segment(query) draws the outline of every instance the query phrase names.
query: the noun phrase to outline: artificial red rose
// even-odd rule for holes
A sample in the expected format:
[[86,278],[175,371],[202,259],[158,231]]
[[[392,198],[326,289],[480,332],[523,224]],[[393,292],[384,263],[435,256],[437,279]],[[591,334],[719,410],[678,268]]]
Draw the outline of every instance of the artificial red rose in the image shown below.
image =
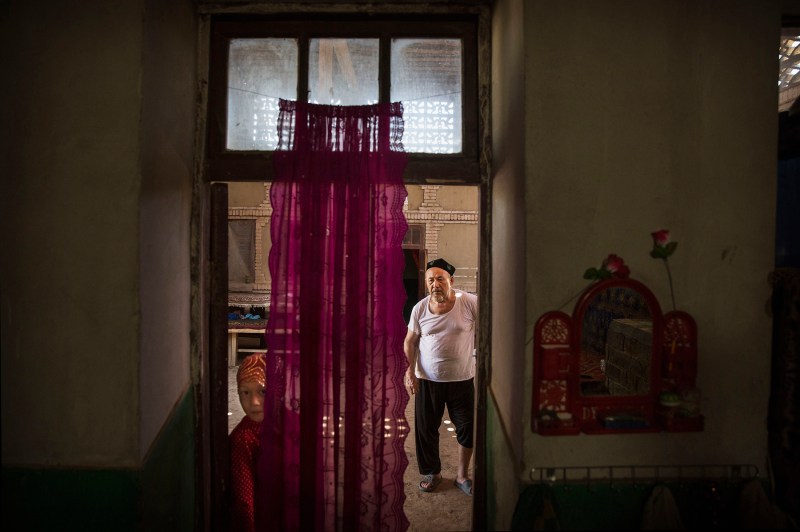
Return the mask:
[[611,276],[619,278],[627,278],[630,273],[630,269],[624,264],[624,260],[620,257],[614,254],[610,254],[603,262],[602,267],[606,270],[611,273]]
[[665,259],[674,253],[677,246],[677,242],[672,242],[670,238],[670,234],[669,230],[662,230],[664,229],[651,233],[653,240],[653,248],[650,253],[651,257]]
[[630,269],[624,264],[624,260],[620,257],[614,254],[610,254],[602,263],[600,268],[590,268],[585,271],[584,278],[596,280],[607,279],[612,277],[621,278],[627,278],[630,274]]
[[653,247],[650,253],[651,257],[655,258],[659,258],[663,260],[667,272],[673,309],[675,311],[675,303],[674,292],[670,268],[669,269],[668,257],[674,253],[677,246],[677,242],[672,242],[670,238],[670,234],[669,230],[662,229],[651,233],[653,241]]
[[617,271],[620,267],[620,266],[624,265],[624,261],[621,258],[614,254],[610,254],[603,262],[603,266],[610,272],[613,273]]
[[651,233],[654,243],[654,245],[661,247],[665,247],[669,244],[670,240],[670,234],[669,230],[662,229],[658,231]]

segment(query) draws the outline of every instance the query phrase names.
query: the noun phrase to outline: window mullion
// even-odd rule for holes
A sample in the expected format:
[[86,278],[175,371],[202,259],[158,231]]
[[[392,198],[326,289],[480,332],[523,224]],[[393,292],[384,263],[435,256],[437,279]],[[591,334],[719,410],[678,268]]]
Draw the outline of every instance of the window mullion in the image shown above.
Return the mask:
[[297,100],[301,102],[308,102],[309,94],[309,38],[306,33],[298,38],[298,75]]
[[390,36],[384,34],[380,36],[379,57],[379,103],[389,103],[391,96],[391,40]]

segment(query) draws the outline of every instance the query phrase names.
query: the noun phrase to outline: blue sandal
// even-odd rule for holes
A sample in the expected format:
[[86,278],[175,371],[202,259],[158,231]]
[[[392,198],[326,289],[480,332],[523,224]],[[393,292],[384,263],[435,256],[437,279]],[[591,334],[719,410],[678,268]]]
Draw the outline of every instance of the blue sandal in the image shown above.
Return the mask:
[[465,493],[469,496],[472,496],[472,482],[469,478],[462,483],[458,483],[460,482],[454,480],[454,485]]
[[[420,491],[427,492],[431,492],[435,490],[442,480],[441,476],[437,477],[432,474],[424,475],[419,484]],[[424,483],[427,486],[423,486]]]

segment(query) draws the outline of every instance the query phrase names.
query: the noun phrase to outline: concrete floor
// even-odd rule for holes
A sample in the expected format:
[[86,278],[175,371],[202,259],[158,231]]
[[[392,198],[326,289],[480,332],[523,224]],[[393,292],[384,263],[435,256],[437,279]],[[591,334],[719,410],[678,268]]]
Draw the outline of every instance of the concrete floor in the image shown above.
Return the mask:
[[[404,509],[410,524],[408,530],[412,532],[432,530],[439,532],[470,530],[472,521],[472,500],[453,485],[457,464],[458,445],[456,441],[453,426],[446,411],[440,431],[440,455],[442,462],[442,473],[444,480],[433,493],[420,492],[418,485],[421,476],[418,472],[413,434],[414,420],[413,396],[407,405],[406,412],[410,433],[405,442],[405,448],[409,463],[403,478],[406,497]],[[228,432],[232,431],[244,415],[238,399],[236,380],[237,367],[230,367],[228,378]]]

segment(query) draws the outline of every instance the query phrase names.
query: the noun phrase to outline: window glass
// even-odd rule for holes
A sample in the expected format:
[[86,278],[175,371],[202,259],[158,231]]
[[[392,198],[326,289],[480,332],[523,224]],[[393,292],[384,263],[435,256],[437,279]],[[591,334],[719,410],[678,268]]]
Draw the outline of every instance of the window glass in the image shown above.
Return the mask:
[[240,289],[255,282],[255,219],[246,220],[228,220],[228,244],[229,288]]
[[406,152],[443,153],[460,153],[462,149],[462,47],[460,39],[393,39],[391,47],[391,101],[403,101],[405,126],[403,142]]
[[309,101],[313,103],[341,105],[362,105],[376,103],[379,97],[379,39],[310,39],[309,44]]
[[328,105],[368,105],[377,102],[402,102],[404,106],[403,148],[409,155],[404,179],[411,184],[431,179],[475,184],[480,181],[486,158],[479,101],[487,101],[486,82],[479,84],[478,19],[455,8],[453,14],[375,17],[358,14],[337,17],[276,14],[263,17],[211,17],[205,176],[210,181],[257,181],[274,179],[273,154],[280,142],[277,136],[278,105],[281,98]]
[[229,49],[228,74],[227,137],[226,146],[228,150],[274,150],[277,145],[278,98],[295,100],[297,91],[298,47],[296,39],[276,38],[257,39],[231,39]]
[[403,240],[403,245],[412,245],[419,246],[423,245],[422,238],[424,226],[421,225],[409,224],[409,226]]

